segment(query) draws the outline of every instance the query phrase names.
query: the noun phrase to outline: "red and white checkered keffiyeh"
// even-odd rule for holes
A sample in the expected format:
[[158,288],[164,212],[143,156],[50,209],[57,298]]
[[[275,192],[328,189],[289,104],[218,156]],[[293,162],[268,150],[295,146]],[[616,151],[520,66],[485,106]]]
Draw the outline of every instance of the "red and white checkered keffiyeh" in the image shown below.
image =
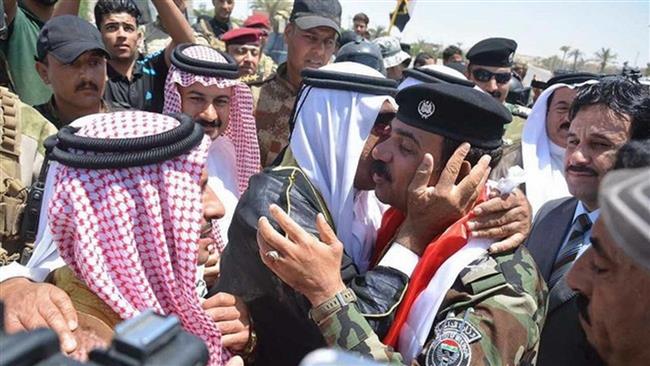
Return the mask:
[[[232,87],[233,92],[230,101],[229,123],[223,135],[230,139],[234,146],[235,151],[237,184],[239,192],[235,192],[238,198],[247,188],[250,177],[260,171],[260,155],[255,121],[253,115],[253,98],[249,87],[239,80],[197,75],[180,70],[172,64],[167,77],[165,87],[165,97],[163,113],[168,114],[182,112],[181,97],[177,86],[186,87],[198,82],[205,86],[215,85],[221,88]],[[218,63],[226,63],[226,59],[217,51],[207,46],[196,45],[186,48],[182,53],[194,59]],[[226,242],[222,237],[219,228],[219,222],[213,221],[215,237],[218,251],[222,253]]]
[[[124,169],[77,169],[59,164],[54,182],[54,189],[49,208],[49,217],[53,238],[64,260],[81,280],[119,315],[124,319],[131,318],[149,307],[161,314],[176,314],[185,330],[203,339],[210,350],[210,365],[222,365],[231,355],[221,346],[221,333],[207,313],[201,308],[195,285],[202,202],[199,181],[210,141],[206,135],[201,144],[188,153],[161,163]],[[179,122],[174,118],[153,113],[129,111],[85,116],[80,124],[79,136],[102,138],[130,138],[158,134],[178,126]]]

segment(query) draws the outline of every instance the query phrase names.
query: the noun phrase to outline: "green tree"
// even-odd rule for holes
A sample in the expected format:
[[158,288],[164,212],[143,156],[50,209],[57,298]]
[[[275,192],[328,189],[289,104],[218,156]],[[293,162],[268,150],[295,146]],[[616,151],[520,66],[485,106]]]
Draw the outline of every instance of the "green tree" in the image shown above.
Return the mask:
[[431,43],[421,39],[416,42],[411,44],[411,55],[415,56],[422,52],[426,52],[429,53],[438,59],[440,56],[440,51],[441,45],[439,44]]
[[571,50],[567,55],[573,58],[572,69],[573,72],[576,72],[578,64],[579,59],[582,55],[583,54],[578,48]]
[[272,27],[274,32],[279,32],[281,21],[285,21],[289,19],[293,4],[293,1],[281,0],[256,0],[251,3],[250,8],[255,11],[262,12],[268,14],[271,22]]
[[564,66],[566,58],[567,53],[571,50],[571,47],[566,45],[565,46],[561,46],[560,49],[563,53],[562,55],[561,64],[560,68],[564,68]]
[[596,59],[596,60],[600,65],[599,73],[603,73],[608,64],[609,63],[615,59],[616,59],[617,55],[613,53],[611,49],[602,47],[600,50],[595,53]]
[[556,55],[546,58],[542,59],[540,63],[546,69],[552,71],[556,70],[561,63],[562,62],[560,58]]

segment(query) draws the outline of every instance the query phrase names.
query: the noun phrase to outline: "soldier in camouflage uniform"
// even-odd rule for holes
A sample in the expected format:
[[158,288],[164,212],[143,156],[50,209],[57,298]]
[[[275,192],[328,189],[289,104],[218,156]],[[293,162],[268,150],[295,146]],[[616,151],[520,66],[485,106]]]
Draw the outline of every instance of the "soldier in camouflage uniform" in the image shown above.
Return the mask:
[[261,83],[251,84],[256,105],[255,117],[257,124],[261,162],[263,167],[271,165],[283,149],[288,145],[290,130],[289,119],[302,78],[299,73],[305,68],[317,68],[327,64],[334,53],[336,44],[336,39],[340,26],[341,7],[338,1],[310,0],[296,0],[287,26],[284,33],[287,44],[287,62],[279,65],[276,73]]
[[212,2],[214,6],[214,17],[203,16],[199,16],[196,23],[193,26],[194,30],[202,35],[208,42],[211,47],[221,51],[225,51],[225,43],[220,39],[221,35],[232,29],[237,28],[237,26],[232,23],[230,17],[234,7],[234,0],[213,0]]
[[[261,255],[263,262],[289,285],[304,293],[313,305],[310,314],[329,345],[360,353],[375,360],[395,364],[462,366],[473,365],[534,365],[546,311],[547,288],[531,256],[524,246],[498,255],[479,250],[470,255],[471,248],[487,248],[476,239],[457,233],[467,231],[466,217],[453,224],[441,235],[428,232],[428,239],[422,240],[429,227],[422,215],[409,216],[409,210],[421,205],[421,198],[434,168],[433,162],[446,162],[447,148],[459,146],[460,142],[452,143],[457,136],[472,143],[465,161],[475,165],[486,165],[488,160],[479,157],[485,153],[498,156],[502,142],[503,126],[510,118],[508,111],[485,94],[459,85],[423,84],[402,89],[396,98],[399,108],[390,137],[377,144],[373,150],[375,190],[377,198],[393,206],[385,215],[377,238],[376,253],[400,247],[410,250],[402,253],[401,262],[411,262],[409,286],[401,300],[392,307],[398,311],[366,317],[355,307],[356,295],[345,287],[329,263],[337,263],[339,241],[324,229],[319,230],[322,242],[311,240],[309,264],[313,271],[321,275],[315,286],[291,272],[293,268],[300,268],[301,248],[310,247],[303,245],[273,245],[268,242],[270,226],[261,220],[257,238],[260,245],[278,251],[280,260]],[[368,320],[393,323],[382,343]],[[389,237],[392,244],[381,243],[382,231],[396,222]],[[395,218],[395,211],[403,212],[401,222]],[[399,347],[399,353],[383,343],[389,343]],[[432,259],[443,255],[443,261],[437,263]],[[425,153],[433,155],[428,162]],[[408,275],[407,265],[402,270]],[[324,259],[316,261],[313,256]]]
[[31,107],[21,102],[17,96],[4,87],[0,87],[0,170],[1,174],[0,189],[0,244],[0,266],[16,261],[20,261],[26,243],[19,236],[21,214],[24,209],[27,198],[27,188],[38,178],[44,158],[43,140],[57,131],[56,127]]
[[261,14],[257,13],[250,16],[244,21],[243,26],[246,27],[258,29],[263,32],[261,39],[261,48],[262,54],[258,64],[256,81],[262,81],[266,79],[276,72],[277,68],[277,65],[274,60],[263,52],[269,35],[272,31],[270,20],[265,14]]

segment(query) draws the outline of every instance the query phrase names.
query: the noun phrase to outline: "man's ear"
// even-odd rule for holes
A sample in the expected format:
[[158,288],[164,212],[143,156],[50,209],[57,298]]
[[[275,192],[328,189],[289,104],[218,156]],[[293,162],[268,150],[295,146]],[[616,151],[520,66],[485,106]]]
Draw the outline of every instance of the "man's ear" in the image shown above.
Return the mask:
[[465,159],[461,165],[458,176],[456,181],[456,185],[457,184],[465,177],[471,172],[471,164],[467,161]]
[[35,64],[35,68],[37,72],[42,80],[46,85],[50,85],[50,83],[47,70],[48,68],[46,64],[40,61],[36,61]]
[[291,23],[289,23],[285,28],[284,33],[283,31],[284,40],[285,44],[289,42],[287,42],[289,36],[293,33],[294,29],[294,25]]

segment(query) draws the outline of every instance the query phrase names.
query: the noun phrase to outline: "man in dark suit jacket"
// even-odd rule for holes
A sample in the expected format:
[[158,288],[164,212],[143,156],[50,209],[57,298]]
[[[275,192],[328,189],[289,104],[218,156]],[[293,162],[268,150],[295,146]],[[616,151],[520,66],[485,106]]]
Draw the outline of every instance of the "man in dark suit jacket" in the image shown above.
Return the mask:
[[591,226],[599,216],[598,191],[600,180],[613,167],[617,150],[631,138],[648,138],[638,133],[647,133],[647,119],[633,119],[635,106],[650,94],[647,87],[621,77],[603,78],[600,83],[581,87],[571,108],[570,117],[571,121],[565,158],[565,175],[570,192],[574,196],[547,202],[538,212],[526,245],[531,253],[549,287],[549,301],[546,321],[542,332],[537,366],[562,366],[599,365],[603,364],[589,344],[579,323],[575,292],[568,287],[565,276],[573,263],[590,245]]

